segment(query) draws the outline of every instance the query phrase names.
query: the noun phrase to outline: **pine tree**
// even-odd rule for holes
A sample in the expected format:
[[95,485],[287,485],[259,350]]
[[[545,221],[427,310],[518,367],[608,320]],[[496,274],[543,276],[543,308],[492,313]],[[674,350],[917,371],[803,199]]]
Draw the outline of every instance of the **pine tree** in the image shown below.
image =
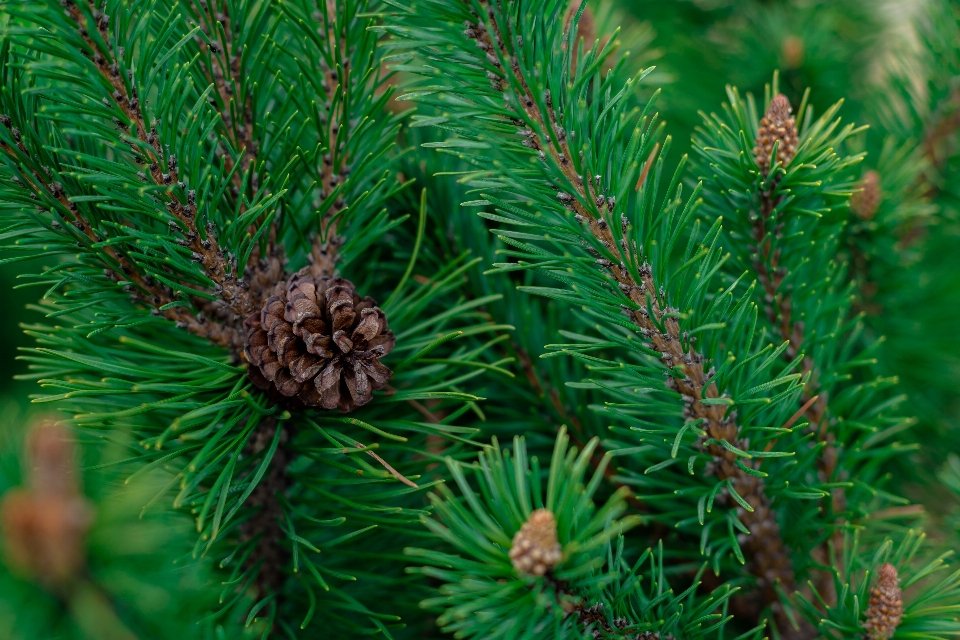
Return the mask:
[[[344,638],[357,636],[495,638],[946,638],[960,636],[960,572],[948,560],[960,529],[923,518],[900,479],[934,482],[903,461],[914,443],[935,449],[950,438],[915,426],[890,363],[913,367],[876,336],[887,325],[869,310],[918,299],[908,287],[938,242],[927,228],[946,220],[955,158],[952,99],[937,75],[921,91],[910,68],[890,71],[888,99],[864,108],[819,104],[842,96],[796,91],[806,43],[784,44],[787,71],[767,78],[762,98],[728,86],[725,99],[701,88],[684,97],[674,74],[653,71],[657,27],[632,22],[610,2],[451,0],[267,0],[5,1],[0,62],[0,184],[5,262],[42,259],[43,269],[28,276],[47,320],[25,327],[35,344],[24,356],[42,391],[33,399],[60,413],[26,436],[73,460],[66,433],[81,441],[84,457],[108,456],[80,473],[67,464],[68,490],[44,493],[37,446],[27,447],[27,479],[6,481],[4,546],[11,594],[43,593],[3,624],[27,638],[56,612],[55,633],[81,637]],[[86,513],[126,508],[102,535],[120,535],[140,511],[101,487],[143,477],[164,479],[140,504],[156,523],[193,521],[194,533],[173,526],[165,552],[108,570],[122,556],[93,535]],[[141,575],[176,555],[199,595],[170,596],[172,614],[146,605]],[[917,66],[935,68],[928,56],[960,52],[955,11],[947,2],[921,32]],[[741,10],[767,31],[801,8],[757,8],[729,10],[724,33],[737,35]],[[46,499],[80,515],[30,529]],[[943,465],[938,483],[960,496],[956,459],[920,452]],[[881,149],[851,118],[887,123]],[[656,111],[661,94],[681,126],[665,125]],[[33,529],[37,540],[63,555],[27,552]],[[655,10],[656,17],[694,11],[678,3]]]

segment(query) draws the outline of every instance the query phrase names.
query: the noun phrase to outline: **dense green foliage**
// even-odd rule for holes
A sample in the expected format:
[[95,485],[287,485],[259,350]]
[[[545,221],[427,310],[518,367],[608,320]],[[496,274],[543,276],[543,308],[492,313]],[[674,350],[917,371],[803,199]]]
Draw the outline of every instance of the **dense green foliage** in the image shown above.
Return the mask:
[[[563,0],[149,0],[9,0],[0,2],[0,266],[28,286],[4,298],[16,312],[29,300],[19,382],[81,442],[84,498],[99,515],[78,543],[84,559],[66,588],[41,571],[23,572],[9,551],[0,575],[0,631],[11,637],[386,638],[596,638],[667,639],[948,638],[960,636],[960,573],[951,554],[960,541],[960,434],[957,419],[960,198],[960,5],[933,0],[907,19],[860,2],[570,2]],[[22,447],[29,419],[5,402],[3,495],[23,495],[32,453]],[[902,614],[879,614],[878,592],[902,588]],[[372,306],[379,312],[381,346],[360,352]],[[342,411],[320,409],[316,399],[334,388]],[[338,302],[335,275],[349,280],[352,302]]]

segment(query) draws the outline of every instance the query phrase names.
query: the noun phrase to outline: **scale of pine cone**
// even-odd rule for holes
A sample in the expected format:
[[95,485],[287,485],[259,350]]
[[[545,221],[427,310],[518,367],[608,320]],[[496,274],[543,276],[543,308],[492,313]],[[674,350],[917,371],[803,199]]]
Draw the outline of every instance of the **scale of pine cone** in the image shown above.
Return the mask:
[[304,269],[278,285],[259,311],[252,314],[245,320],[245,356],[249,364],[248,374],[254,384],[294,407],[304,406],[348,412],[369,402],[373,391],[383,389],[393,372],[379,361],[395,347],[395,335],[388,329],[385,315],[372,298],[357,296],[353,283],[340,277],[315,277]]

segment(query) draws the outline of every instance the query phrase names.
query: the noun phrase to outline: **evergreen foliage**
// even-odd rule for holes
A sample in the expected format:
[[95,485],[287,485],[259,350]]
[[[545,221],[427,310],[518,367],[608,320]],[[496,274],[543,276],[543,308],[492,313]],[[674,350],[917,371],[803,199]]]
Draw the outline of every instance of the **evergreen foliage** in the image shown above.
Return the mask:
[[[882,98],[865,76],[844,86],[885,45],[875,36],[883,17],[854,3],[639,3],[637,23],[611,0],[582,3],[563,0],[148,0],[11,0],[0,2],[0,264],[29,263],[24,275],[44,320],[25,325],[34,395],[82,445],[84,500],[99,516],[89,533],[56,528],[85,558],[66,588],[18,565],[15,530],[4,532],[5,566],[0,626],[12,637],[393,638],[578,638],[669,639],[948,638],[960,636],[960,573],[951,554],[960,539],[960,465],[951,454],[956,338],[950,319],[960,288],[939,254],[956,239],[960,12],[951,0],[932,0],[909,59],[883,62]],[[25,496],[23,444],[26,421],[9,412],[4,427],[4,500]],[[712,65],[682,73],[715,43],[737,43]],[[823,35],[846,24],[859,38],[849,45]],[[915,500],[926,491],[939,497],[933,518]]]

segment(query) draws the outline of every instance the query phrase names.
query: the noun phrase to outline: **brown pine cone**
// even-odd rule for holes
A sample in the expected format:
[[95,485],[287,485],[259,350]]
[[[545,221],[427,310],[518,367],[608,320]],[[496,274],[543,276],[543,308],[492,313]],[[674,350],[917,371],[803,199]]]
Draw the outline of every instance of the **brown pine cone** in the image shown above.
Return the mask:
[[753,151],[756,164],[760,169],[763,176],[767,175],[771,168],[770,159],[775,141],[779,143],[776,159],[780,162],[782,167],[786,167],[795,156],[799,142],[795,121],[788,98],[782,94],[777,94],[773,99],[761,120]]
[[369,402],[373,391],[383,388],[393,372],[379,361],[395,347],[395,336],[387,327],[386,316],[371,297],[359,298],[352,283],[340,277],[312,277],[307,267],[277,286],[260,311],[249,316],[244,323],[246,336],[244,353],[249,363],[248,374],[256,386],[291,400],[291,404],[348,412]]

